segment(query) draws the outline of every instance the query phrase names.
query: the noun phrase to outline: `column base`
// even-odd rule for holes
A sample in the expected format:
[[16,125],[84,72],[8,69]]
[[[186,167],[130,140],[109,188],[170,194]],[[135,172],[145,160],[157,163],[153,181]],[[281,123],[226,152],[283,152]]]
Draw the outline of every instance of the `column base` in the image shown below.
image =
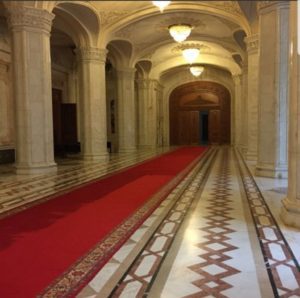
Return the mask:
[[81,155],[81,158],[85,161],[98,161],[105,162],[109,160],[109,155],[106,151],[105,153],[99,154],[89,154]]
[[257,159],[257,153],[255,152],[247,151],[245,155],[245,159],[249,161],[256,161]]
[[135,147],[131,147],[127,148],[119,148],[118,152],[121,153],[133,153],[137,151],[137,148]]
[[247,147],[241,144],[240,143],[238,147],[239,149],[239,150],[244,157],[246,156],[247,151]]
[[282,205],[280,215],[283,222],[288,225],[291,226],[298,228],[300,228],[300,199],[298,204],[296,203],[291,202],[288,198],[284,198],[286,199],[282,200]]
[[56,163],[48,163],[50,164],[31,165],[26,165],[16,164],[15,166],[16,170],[16,174],[21,175],[34,175],[47,174],[56,173],[57,171],[57,167]]
[[139,145],[138,148],[141,149],[145,149],[143,150],[150,149],[148,150],[155,149],[158,147],[156,145]]
[[258,176],[274,178],[285,179],[288,177],[288,172],[287,167],[277,168],[270,167],[257,165],[255,170],[255,174]]

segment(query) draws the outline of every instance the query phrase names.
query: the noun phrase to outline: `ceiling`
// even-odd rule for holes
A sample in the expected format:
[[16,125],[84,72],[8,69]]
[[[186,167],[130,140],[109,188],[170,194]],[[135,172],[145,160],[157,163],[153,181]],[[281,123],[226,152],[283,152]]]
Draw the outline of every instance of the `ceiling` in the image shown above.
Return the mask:
[[[106,47],[110,50],[109,56],[115,63],[115,67],[134,67],[140,61],[149,61],[151,65],[148,75],[154,78],[158,78],[167,71],[187,64],[183,58],[176,42],[170,36],[167,29],[169,25],[180,23],[192,24],[193,28],[191,35],[185,43],[198,45],[202,47],[201,54],[196,62],[207,66],[211,65],[226,69],[234,75],[239,74],[245,58],[245,46],[243,39],[251,30],[251,23],[255,18],[256,8],[255,1],[172,1],[162,14],[150,1],[86,1],[83,8],[82,3],[61,3],[53,11],[56,16],[51,40],[52,45],[72,47],[79,46],[80,41],[84,40],[98,47]],[[76,38],[81,34],[82,38]]]

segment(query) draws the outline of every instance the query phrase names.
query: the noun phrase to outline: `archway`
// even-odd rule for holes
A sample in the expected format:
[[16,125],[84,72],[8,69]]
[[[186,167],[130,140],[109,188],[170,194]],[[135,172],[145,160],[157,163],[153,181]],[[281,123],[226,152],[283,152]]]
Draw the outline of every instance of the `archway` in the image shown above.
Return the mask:
[[99,24],[97,16],[92,9],[80,3],[72,3],[58,2],[52,11],[55,15],[50,39],[52,70],[52,92],[53,114],[54,146],[55,155],[61,157],[68,153],[80,152],[83,153],[83,148],[87,142],[83,136],[85,114],[86,110],[83,109],[82,83],[81,50],[90,49],[93,45],[97,44],[97,37],[99,30]]
[[197,81],[182,85],[173,90],[169,98],[170,132],[170,145],[185,145],[208,144],[226,144],[230,143],[231,126],[230,123],[230,93],[225,87],[215,82],[203,81]]

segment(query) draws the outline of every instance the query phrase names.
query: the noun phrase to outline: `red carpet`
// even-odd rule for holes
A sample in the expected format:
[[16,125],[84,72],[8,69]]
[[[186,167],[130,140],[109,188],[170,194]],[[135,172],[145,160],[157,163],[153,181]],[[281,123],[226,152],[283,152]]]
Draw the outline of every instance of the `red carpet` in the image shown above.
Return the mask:
[[[201,147],[190,147],[179,149],[133,167],[65,194],[46,202],[0,220],[0,297],[11,298],[22,298],[35,297],[71,266],[81,257],[86,254],[98,243],[126,219],[142,206],[167,183],[175,177],[206,150]],[[63,297],[58,295],[54,297]]]

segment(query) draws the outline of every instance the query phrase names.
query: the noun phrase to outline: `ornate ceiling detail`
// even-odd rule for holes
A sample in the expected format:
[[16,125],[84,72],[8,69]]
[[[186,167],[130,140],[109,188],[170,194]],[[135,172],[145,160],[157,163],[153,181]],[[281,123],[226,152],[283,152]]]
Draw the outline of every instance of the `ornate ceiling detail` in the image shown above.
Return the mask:
[[129,27],[125,27],[125,28],[118,31],[114,34],[115,37],[129,39],[132,37],[132,32],[134,32],[131,27],[132,26],[127,26]]
[[264,8],[270,5],[276,3],[274,2],[279,2],[281,1],[277,1],[271,0],[273,1],[268,0],[270,1],[257,1],[257,8],[260,9]]
[[176,53],[180,52],[185,49],[191,48],[195,48],[200,49],[200,53],[209,53],[211,49],[210,47],[199,43],[184,43],[177,46],[171,49],[172,53]]
[[100,22],[102,26],[107,26],[116,22],[120,20],[126,16],[132,14],[132,11],[127,10],[119,11],[114,10],[112,11],[101,11],[99,12],[100,16]]
[[171,25],[176,24],[188,24],[192,26],[195,29],[203,30],[206,26],[199,18],[192,18],[184,16],[177,14],[175,14],[171,16],[158,23],[155,27],[155,30],[158,31],[168,31],[168,27]]
[[236,14],[243,15],[243,13],[238,3],[238,1],[202,1],[206,4],[211,5],[209,6],[214,6],[221,9],[231,13]]

